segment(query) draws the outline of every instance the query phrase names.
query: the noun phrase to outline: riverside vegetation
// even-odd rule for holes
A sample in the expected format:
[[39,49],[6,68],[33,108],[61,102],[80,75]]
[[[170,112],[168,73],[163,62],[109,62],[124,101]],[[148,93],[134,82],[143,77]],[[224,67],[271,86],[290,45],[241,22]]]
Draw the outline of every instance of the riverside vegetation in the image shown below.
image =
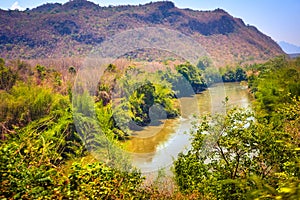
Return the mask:
[[[1,180],[0,197],[10,199],[62,199],[66,198],[85,199],[251,199],[300,199],[299,178],[299,135],[300,105],[299,101],[300,87],[300,59],[288,60],[284,57],[279,57],[262,64],[250,65],[245,68],[240,67],[215,69],[206,62],[202,61],[196,66],[186,63],[152,73],[151,78],[156,81],[148,81],[144,78],[147,73],[134,66],[130,66],[122,71],[116,65],[110,64],[104,72],[113,80],[110,84],[100,78],[96,95],[93,99],[84,94],[74,99],[71,86],[77,72],[75,67],[69,67],[66,81],[60,71],[41,65],[32,66],[20,61],[7,65],[4,60],[0,59],[0,87],[1,111],[0,116],[1,134],[0,163]],[[155,104],[161,105],[156,113],[164,112],[168,118],[178,117],[179,113],[178,97],[186,94],[176,91],[176,83],[181,83],[184,77],[195,93],[199,93],[215,82],[222,81],[239,81],[248,79],[249,90],[255,98],[252,112],[238,108],[228,109],[227,115],[207,116],[203,117],[192,134],[192,148],[186,153],[181,153],[174,162],[175,183],[179,188],[172,191],[162,190],[157,185],[143,186],[144,178],[139,171],[124,163],[125,171],[111,166],[123,159],[117,152],[111,152],[106,162],[98,161],[91,156],[87,148],[95,148],[105,145],[95,130],[94,134],[84,139],[84,132],[87,125],[91,128],[99,126],[110,142],[122,146],[119,140],[125,140],[129,136],[132,124],[144,126],[150,123],[150,107]],[[91,99],[96,113],[96,119],[83,114],[91,105]],[[113,112],[123,112],[124,120],[116,123]],[[112,90],[119,96],[117,107],[113,109]],[[124,123],[128,129],[120,128]],[[132,79],[134,75],[141,80]],[[115,90],[118,86],[122,90]]]

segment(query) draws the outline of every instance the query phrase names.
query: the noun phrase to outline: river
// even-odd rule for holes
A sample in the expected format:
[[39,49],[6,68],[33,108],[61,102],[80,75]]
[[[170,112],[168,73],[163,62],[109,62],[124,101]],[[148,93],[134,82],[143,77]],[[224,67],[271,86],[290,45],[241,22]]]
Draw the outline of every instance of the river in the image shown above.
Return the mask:
[[127,150],[131,156],[133,165],[140,169],[144,173],[149,173],[154,172],[162,168],[169,168],[172,164],[173,160],[177,157],[178,153],[185,151],[190,147],[190,137],[189,133],[192,128],[192,123],[197,121],[196,120],[195,116],[199,116],[210,113],[226,113],[224,103],[225,97],[229,97],[228,105],[231,106],[250,107],[251,98],[247,90],[247,86],[243,86],[239,83],[219,83],[210,87],[202,93],[190,97],[180,98],[181,112],[181,118],[161,120],[160,125],[147,126],[142,130],[134,132],[132,137],[125,144]]

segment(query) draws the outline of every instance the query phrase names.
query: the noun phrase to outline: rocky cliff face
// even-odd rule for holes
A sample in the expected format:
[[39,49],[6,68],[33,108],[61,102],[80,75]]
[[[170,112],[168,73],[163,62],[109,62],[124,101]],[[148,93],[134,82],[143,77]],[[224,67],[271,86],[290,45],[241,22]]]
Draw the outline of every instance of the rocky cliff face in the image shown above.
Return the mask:
[[256,62],[263,61],[280,54],[284,54],[280,47],[269,37],[260,32],[254,27],[245,25],[241,19],[235,18],[223,10],[219,9],[212,11],[196,11],[188,9],[179,9],[171,2],[158,2],[135,6],[119,6],[101,7],[91,2],[84,0],[74,0],[64,4],[46,4],[31,10],[22,11],[8,11],[0,10],[0,56],[7,58],[21,58],[25,59],[36,58],[54,58],[76,56],[86,56],[94,46],[101,43],[107,38],[111,36],[130,29],[149,26],[153,27],[157,26],[176,30],[192,37],[200,43],[209,54],[217,65],[222,65],[236,63]]

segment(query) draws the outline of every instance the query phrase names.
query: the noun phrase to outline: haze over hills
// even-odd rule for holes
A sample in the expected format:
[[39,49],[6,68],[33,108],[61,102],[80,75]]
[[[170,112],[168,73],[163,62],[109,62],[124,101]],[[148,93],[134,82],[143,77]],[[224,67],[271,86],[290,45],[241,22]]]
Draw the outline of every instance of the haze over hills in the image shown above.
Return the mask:
[[161,27],[176,30],[192,37],[202,45],[218,66],[235,63],[261,62],[273,57],[284,53],[278,44],[269,37],[262,33],[253,26],[245,25],[241,19],[235,18],[223,10],[219,9],[212,11],[196,11],[189,9],[179,9],[171,2],[167,1],[151,3],[137,6],[116,6],[102,7],[86,0],[75,0],[62,4],[45,4],[31,10],[22,11],[8,11],[0,10],[0,56],[9,59],[19,58],[24,59],[39,58],[82,57],[89,54],[93,47],[101,43],[107,38],[126,30],[142,27]]
[[300,54],[300,47],[296,45],[292,44],[289,43],[284,41],[282,41],[278,42],[278,43],[285,53],[286,52],[288,54]]

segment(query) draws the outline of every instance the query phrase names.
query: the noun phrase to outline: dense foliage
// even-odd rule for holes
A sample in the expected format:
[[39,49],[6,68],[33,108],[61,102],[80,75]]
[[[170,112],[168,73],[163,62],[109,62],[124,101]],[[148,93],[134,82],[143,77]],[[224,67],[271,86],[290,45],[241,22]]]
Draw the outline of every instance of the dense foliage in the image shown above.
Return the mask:
[[[9,67],[1,59],[1,77],[5,86],[1,88],[0,95],[1,102],[0,107],[1,138],[0,143],[0,198],[7,199],[132,199],[180,199],[186,197],[178,193],[173,194],[161,190],[155,186],[143,186],[144,179],[139,171],[132,168],[127,159],[114,146],[122,147],[117,139],[121,139],[125,137],[114,121],[111,101],[104,104],[102,100],[90,96],[86,93],[74,96],[71,90],[64,87],[70,83],[64,83],[59,73],[55,70],[39,65],[33,67],[18,61],[15,66]],[[153,103],[161,104],[167,112],[174,110],[172,103],[173,95],[172,91],[163,85],[157,84],[145,84],[135,90],[129,97],[129,103],[135,108],[142,108]],[[70,66],[69,71],[71,77],[76,74],[76,70]],[[95,157],[91,152],[101,155],[101,158]],[[135,113],[143,114],[143,110]],[[109,70],[115,70],[111,65]],[[137,102],[140,98],[141,102]]]
[[[122,147],[118,141],[128,136],[122,125],[128,122],[142,126],[167,117],[175,117],[179,114],[177,98],[187,95],[183,90],[188,84],[193,90],[191,94],[202,90],[211,83],[219,81],[223,76],[231,81],[245,80],[246,71],[240,67],[234,68],[217,69],[202,66],[209,61],[204,60],[196,67],[187,63],[179,65],[173,70],[169,68],[152,73],[147,73],[134,67],[128,67],[123,75],[115,65],[108,65],[107,73],[112,74],[112,85],[100,81],[97,96],[90,96],[86,91],[79,95],[73,94],[68,82],[64,82],[62,74],[55,70],[41,65],[31,67],[21,62],[17,62],[17,66],[8,66],[1,58],[0,65],[1,88],[0,93],[0,123],[1,127],[0,160],[0,197],[10,199],[182,199],[300,199],[300,165],[299,161],[300,145],[299,135],[300,127],[300,87],[299,82],[300,68],[300,59],[287,60],[282,56],[263,64],[250,66],[247,69],[249,88],[255,98],[252,111],[238,108],[228,108],[227,115],[204,116],[192,133],[192,148],[186,153],[181,153],[174,163],[175,180],[181,192],[169,193],[156,186],[143,186],[144,179],[141,173],[132,168],[127,159],[112,146]],[[77,71],[73,67],[69,67],[68,76],[73,77]],[[98,152],[103,158],[96,158],[89,152]],[[113,104],[112,95],[116,96],[117,108]]]
[[13,137],[2,143],[0,152],[1,158],[1,183],[0,194],[1,198],[26,199],[60,199],[64,198],[81,199],[93,199],[97,197],[114,199],[126,199],[133,195],[144,194],[137,189],[143,180],[138,172],[121,172],[111,168],[102,163],[94,161],[90,164],[80,161],[73,160],[70,169],[66,163],[67,159],[64,155],[80,156],[82,146],[71,136],[65,133],[65,123],[69,121],[62,120],[45,131],[40,130],[37,132],[35,128],[31,126],[18,132],[18,137]]
[[[197,67],[187,62],[187,63],[176,65],[174,71],[168,67],[164,70],[159,70],[155,72],[148,72],[136,66],[130,66],[123,70],[118,69],[114,64],[109,64],[99,83],[97,95],[99,100],[106,106],[111,100],[113,103],[112,111],[114,114],[111,119],[116,134],[120,139],[124,139],[129,135],[130,129],[134,129],[138,127],[145,126],[165,118],[173,118],[179,115],[178,98],[186,96],[191,96],[195,94],[200,93],[213,83],[224,81],[229,82],[241,81],[246,80],[246,71],[240,67],[232,68],[227,67],[223,70],[218,70],[211,66],[211,61],[205,57],[199,60]],[[226,77],[231,73],[234,73],[232,78]]]
[[[139,126],[144,126],[164,118],[173,118],[179,116],[178,98],[185,96],[190,96],[201,92],[207,88],[207,85],[203,77],[202,70],[189,63],[185,63],[176,66],[174,71],[169,68],[163,70],[159,70],[155,72],[147,72],[138,67],[132,66],[128,67],[123,73],[117,69],[113,64],[109,65],[105,72],[104,76],[106,80],[100,80],[98,95],[101,100],[106,103],[112,100],[115,102],[118,101],[114,108],[115,116],[119,120],[114,124],[122,132],[128,132],[125,127],[135,128],[135,124]],[[108,77],[113,77],[111,83],[104,83],[107,82]]]
[[261,65],[256,65],[251,67],[252,73],[249,79],[249,84],[251,91],[254,95],[257,100],[255,104],[256,104],[257,111],[268,118],[277,114],[277,108],[285,107],[285,103],[292,103],[293,97],[300,97],[300,69],[299,71],[300,60],[299,58],[295,60],[289,61],[286,60],[285,57],[279,57]]
[[11,89],[11,88],[15,83],[17,78],[17,74],[13,72],[10,68],[5,66],[5,62],[1,57],[0,60],[0,90],[7,90]]
[[299,76],[300,66],[299,59],[287,61],[284,57],[280,57],[261,65],[251,66],[252,74],[249,78],[249,86],[256,99],[253,109],[255,113],[245,110],[236,108],[228,110],[227,114],[203,118],[197,128],[192,134],[192,148],[185,154],[181,153],[175,163],[176,181],[182,191],[188,193],[199,192],[210,199],[299,199],[300,195],[299,140],[300,101],[299,96]]
[[209,86],[215,83],[224,82],[236,82],[247,81],[247,74],[245,68],[238,65],[234,67],[233,66],[229,66],[227,65],[226,67],[218,68],[214,67],[212,63],[213,63],[212,60],[205,56],[199,59],[197,66],[197,68],[201,71],[204,81],[207,86]]
[[[202,121],[197,130],[193,135],[192,148],[187,154],[181,154],[175,164],[176,180],[182,190],[188,192],[199,191],[212,198],[221,199],[239,199],[254,198],[266,196],[280,196],[286,188],[289,182],[299,181],[299,169],[298,165],[299,159],[298,145],[293,142],[293,136],[289,136],[285,131],[273,130],[272,126],[267,126],[254,120],[254,115],[252,113],[238,109],[229,110],[226,116],[219,116],[213,119],[213,123],[207,118]],[[275,189],[268,191],[268,187]],[[258,184],[263,184],[260,189]]]
[[184,64],[182,64],[177,66],[176,69],[185,79],[186,77],[186,79],[193,89],[195,93],[199,93],[207,88],[206,84],[201,73],[201,70],[195,66],[192,65],[188,63]]
[[236,82],[247,81],[247,75],[245,69],[239,66],[234,67],[230,67],[226,66],[226,67],[218,69],[211,67],[205,68],[204,72],[203,72],[206,84],[209,85],[220,82]]

